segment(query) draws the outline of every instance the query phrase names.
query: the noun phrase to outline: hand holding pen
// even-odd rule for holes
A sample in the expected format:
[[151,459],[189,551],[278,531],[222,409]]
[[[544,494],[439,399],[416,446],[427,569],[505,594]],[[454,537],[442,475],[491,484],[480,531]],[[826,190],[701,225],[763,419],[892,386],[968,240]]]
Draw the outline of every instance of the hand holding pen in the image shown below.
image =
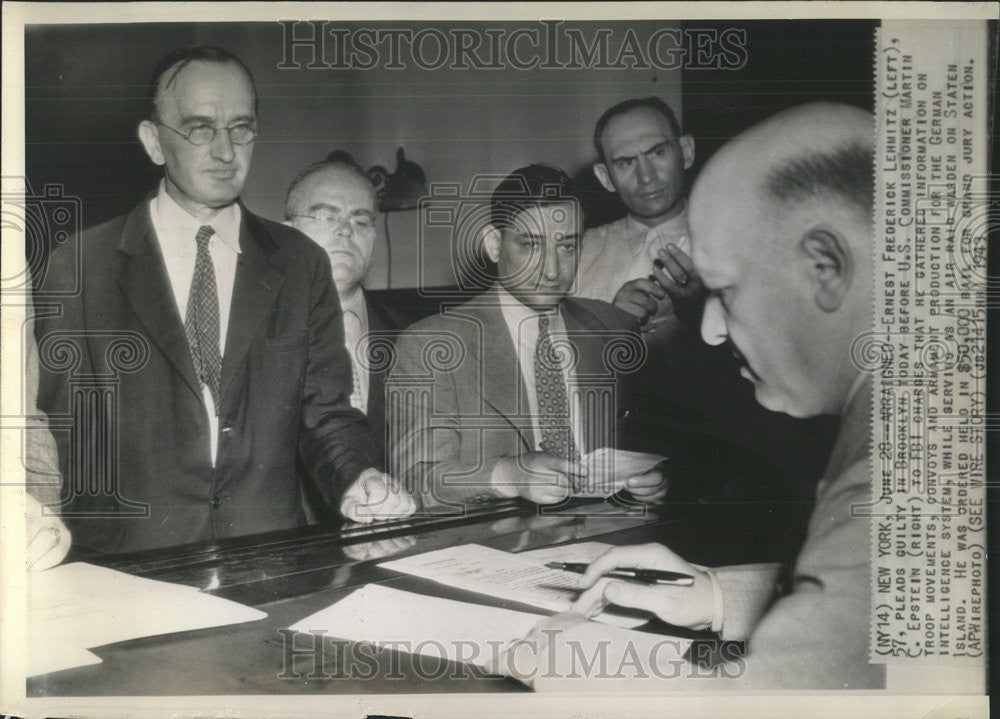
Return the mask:
[[[694,582],[694,576],[687,574],[664,570],[621,567],[617,567],[606,572],[604,576],[642,582],[648,584],[682,586],[691,586]],[[544,565],[548,568],[584,574],[590,565],[583,563],[550,562]]]
[[[592,618],[610,604],[649,611],[667,623],[694,629],[704,629],[711,626],[714,618],[714,595],[711,579],[707,573],[690,564],[662,545],[653,543],[642,545],[614,547],[590,564],[579,580],[579,586],[584,590],[571,609]],[[624,581],[610,577],[624,568],[639,570],[655,570],[681,576],[670,581],[654,584],[631,577]],[[690,577],[690,583],[682,577]],[[657,575],[646,575],[651,578]]]

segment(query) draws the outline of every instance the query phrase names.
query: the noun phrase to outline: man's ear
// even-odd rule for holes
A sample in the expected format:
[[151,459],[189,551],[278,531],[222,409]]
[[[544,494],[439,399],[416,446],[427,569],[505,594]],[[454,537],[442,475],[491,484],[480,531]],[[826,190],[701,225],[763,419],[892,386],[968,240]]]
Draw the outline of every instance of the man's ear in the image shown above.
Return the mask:
[[489,223],[482,231],[482,240],[483,246],[490,260],[494,263],[499,263],[500,249],[502,238],[501,231]]
[[616,192],[616,189],[611,180],[609,172],[606,164],[602,162],[594,163],[593,171],[601,185],[609,192]]
[[694,138],[690,135],[684,135],[679,138],[679,144],[681,148],[684,161],[684,170],[690,169],[694,162],[695,156],[695,147]]
[[158,132],[154,123],[149,120],[143,120],[138,127],[138,136],[147,154],[155,165],[165,165],[165,159],[160,144]]
[[843,303],[851,284],[855,270],[854,262],[850,246],[845,237],[836,231],[827,227],[814,227],[807,231],[800,241],[800,249],[807,259],[809,276],[815,289],[815,297],[817,305],[826,312],[836,311]]

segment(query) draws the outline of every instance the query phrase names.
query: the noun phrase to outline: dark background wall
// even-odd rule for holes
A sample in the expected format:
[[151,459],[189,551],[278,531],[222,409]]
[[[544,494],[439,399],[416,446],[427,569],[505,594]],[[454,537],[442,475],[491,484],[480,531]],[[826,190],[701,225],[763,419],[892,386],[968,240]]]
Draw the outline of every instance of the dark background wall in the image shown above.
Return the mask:
[[[136,138],[136,124],[146,115],[145,92],[151,67],[175,46],[204,43],[223,45],[242,57],[255,73],[260,94],[262,131],[243,198],[253,211],[281,221],[285,189],[300,168],[337,148],[347,149],[365,168],[377,164],[394,169],[396,148],[404,146],[408,157],[421,165],[431,183],[456,183],[466,189],[477,174],[502,175],[525,163],[541,161],[557,164],[584,181],[592,225],[608,221],[624,212],[617,200],[597,186],[591,174],[593,124],[604,109],[624,98],[657,94],[674,106],[697,141],[697,168],[727,138],[777,109],[813,99],[834,99],[871,107],[873,22],[790,22],[684,23],[684,28],[741,29],[747,38],[746,65],[739,70],[575,69],[425,70],[410,64],[404,69],[340,70],[278,69],[283,57],[283,27],[277,23],[203,23],[33,26],[26,32],[26,172],[36,192],[47,183],[60,183],[67,194],[81,197],[84,226],[96,224],[127,211],[155,187],[161,171],[149,162]],[[367,286],[389,287],[387,233],[389,229],[393,287],[448,285],[455,281],[450,245],[446,237],[421,233],[417,211],[388,214]],[[629,27],[641,41],[677,22],[651,21],[628,23],[565,23],[589,34],[607,27],[618,42]],[[461,23],[470,28],[502,27],[504,23]]]
[[[406,69],[336,70],[278,69],[283,59],[283,27],[276,23],[51,26],[31,28],[26,36],[26,88],[27,174],[34,186],[56,181],[83,198],[85,225],[94,224],[127,211],[155,186],[161,173],[147,160],[134,132],[146,111],[143,99],[150,72],[157,59],[178,45],[205,43],[222,45],[239,55],[254,71],[259,92],[262,130],[243,197],[250,209],[272,219],[282,220],[285,189],[301,168],[337,148],[347,149],[365,168],[378,164],[392,171],[398,146],[425,170],[429,183],[457,183],[466,189],[477,173],[503,175],[530,162],[547,162],[589,176],[593,124],[604,108],[633,95],[659,94],[680,110],[680,71],[601,69],[422,69],[408,62]],[[416,286],[420,267],[426,285],[443,285],[455,282],[446,242],[435,235],[418,260],[417,212],[392,213],[387,219],[392,240],[392,287]],[[385,242],[378,246],[369,287],[387,286]],[[658,22],[635,27],[639,39],[672,23]],[[600,24],[622,37],[623,23]],[[394,23],[390,26],[421,28],[422,24]],[[462,28],[484,27],[484,23],[461,23]],[[309,55],[299,54],[303,67]]]
[[796,21],[684,22],[681,27],[693,26],[720,31],[734,26],[746,31],[748,63],[739,70],[685,68],[682,73],[684,130],[696,138],[696,162],[691,172],[696,173],[713,152],[734,135],[781,110],[799,104],[824,100],[853,104],[874,112],[874,39],[877,22],[868,20],[846,21]]

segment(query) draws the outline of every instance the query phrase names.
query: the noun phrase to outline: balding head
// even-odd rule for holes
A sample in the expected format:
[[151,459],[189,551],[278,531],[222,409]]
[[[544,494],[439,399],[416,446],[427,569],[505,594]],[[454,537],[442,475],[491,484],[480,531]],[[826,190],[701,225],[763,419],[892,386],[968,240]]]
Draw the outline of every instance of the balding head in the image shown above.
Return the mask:
[[765,407],[800,417],[840,412],[859,370],[850,363],[849,347],[854,337],[872,327],[871,281],[874,121],[871,114],[854,107],[830,103],[816,103],[787,110],[748,130],[723,147],[706,166],[692,190],[689,215],[695,265],[712,294],[706,305],[702,326],[703,339],[714,345],[728,340],[744,366],[740,373],[755,384],[757,400]]
[[286,197],[286,223],[302,231],[327,251],[331,261],[334,281],[343,301],[358,292],[372,259],[376,237],[377,194],[369,179],[355,164],[338,160],[328,160],[308,166],[293,180]]

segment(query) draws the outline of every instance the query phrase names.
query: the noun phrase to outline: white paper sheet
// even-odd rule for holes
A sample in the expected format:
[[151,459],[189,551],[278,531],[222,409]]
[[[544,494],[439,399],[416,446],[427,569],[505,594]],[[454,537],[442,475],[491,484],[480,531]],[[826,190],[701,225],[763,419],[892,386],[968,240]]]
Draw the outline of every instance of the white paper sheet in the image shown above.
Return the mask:
[[294,624],[291,630],[304,633],[315,632],[350,641],[364,641],[378,646],[420,655],[449,659],[488,668],[492,657],[501,651],[511,640],[524,638],[543,616],[422,595],[373,584],[357,590],[338,602]]
[[[555,611],[566,611],[578,594],[578,574],[545,568],[532,559],[525,559],[513,554],[475,544],[467,544],[425,553],[383,563],[379,566],[467,590]],[[623,627],[635,627],[644,624],[648,619],[628,616],[607,610],[593,619]]]
[[574,490],[573,495],[579,497],[608,497],[623,489],[628,479],[648,473],[666,458],[660,455],[605,448],[599,448],[583,456],[580,461],[588,470],[587,476]]
[[142,578],[113,570],[84,563],[71,563],[40,572],[29,573],[28,600],[28,621],[29,641],[34,646],[63,645],[66,657],[74,653],[72,648],[85,649],[142,637],[212,627],[257,620],[267,616],[265,612],[201,592],[196,588]]
[[97,656],[86,649],[61,641],[49,639],[44,642],[30,641],[26,665],[26,676],[34,676],[77,667],[99,664],[103,661]]

